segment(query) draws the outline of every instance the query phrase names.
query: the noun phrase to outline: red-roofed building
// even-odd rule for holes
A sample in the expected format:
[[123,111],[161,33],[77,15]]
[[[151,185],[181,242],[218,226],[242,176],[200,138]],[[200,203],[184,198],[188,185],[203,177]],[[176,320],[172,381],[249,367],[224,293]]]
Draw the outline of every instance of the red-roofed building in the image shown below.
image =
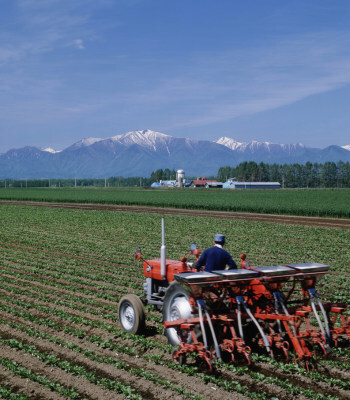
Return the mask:
[[197,187],[216,188],[222,188],[224,183],[218,182],[215,180],[209,180],[205,178],[207,177],[202,177],[195,180],[193,180],[191,186],[192,187]]

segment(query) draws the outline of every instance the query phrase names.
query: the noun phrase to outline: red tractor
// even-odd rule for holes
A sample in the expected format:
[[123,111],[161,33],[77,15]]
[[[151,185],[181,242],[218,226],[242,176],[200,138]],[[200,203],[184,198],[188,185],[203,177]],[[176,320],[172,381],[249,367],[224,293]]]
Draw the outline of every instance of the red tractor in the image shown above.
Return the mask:
[[[212,359],[222,359],[234,362],[236,357],[241,357],[251,364],[250,355],[252,350],[264,349],[270,357],[282,355],[288,360],[291,354],[296,360],[304,362],[307,370],[319,348],[326,358],[332,346],[337,346],[338,337],[344,336],[350,340],[350,317],[346,316],[346,304],[323,304],[318,297],[315,287],[319,279],[328,272],[329,265],[314,263],[305,263],[260,267],[249,266],[245,255],[241,254],[241,268],[209,272],[197,272],[187,260],[188,255],[179,261],[166,259],[164,220],[162,218],[162,242],[160,259],[143,260],[143,267],[146,280],[144,287],[145,295],[143,299],[131,294],[123,296],[119,304],[119,314],[120,322],[124,330],[131,333],[141,333],[144,327],[145,319],[144,304],[152,304],[163,311],[163,323],[169,343],[178,346],[174,351],[173,358],[180,363],[185,362],[187,353],[197,353],[208,365],[212,371]],[[194,255],[197,260],[200,253],[193,244],[189,255]],[[136,257],[141,258],[139,248]]]
[[[199,258],[200,252],[193,243],[188,255],[179,260],[174,260],[166,259],[165,233],[164,220],[162,217],[162,243],[160,253],[160,259],[147,260],[143,260],[143,270],[146,280],[143,286],[145,295],[141,298],[133,294],[128,294],[122,297],[119,303],[119,318],[123,329],[127,332],[135,334],[142,333],[145,326],[145,313],[144,304],[150,304],[163,311],[163,320],[168,321],[177,320],[183,318],[189,318],[192,316],[188,293],[175,279],[175,275],[198,270],[192,268],[192,263],[187,261],[189,256],[193,255],[196,260]],[[166,335],[170,343],[176,345],[179,341],[175,329],[166,329]],[[136,259],[142,259],[140,247],[136,251]]]

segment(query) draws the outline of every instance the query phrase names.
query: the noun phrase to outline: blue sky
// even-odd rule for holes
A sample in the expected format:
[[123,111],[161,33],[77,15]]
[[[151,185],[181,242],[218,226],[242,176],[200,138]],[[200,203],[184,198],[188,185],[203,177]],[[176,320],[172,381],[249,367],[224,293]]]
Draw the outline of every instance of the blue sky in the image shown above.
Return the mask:
[[44,0],[1,0],[0,18],[0,152],[28,145],[61,149],[85,137],[108,137],[134,130],[149,129],[180,137],[209,140],[216,140],[222,136],[228,136],[240,141],[260,140],[281,143],[301,142],[310,147],[325,147],[332,144],[350,145],[350,2],[346,0],[216,0]]

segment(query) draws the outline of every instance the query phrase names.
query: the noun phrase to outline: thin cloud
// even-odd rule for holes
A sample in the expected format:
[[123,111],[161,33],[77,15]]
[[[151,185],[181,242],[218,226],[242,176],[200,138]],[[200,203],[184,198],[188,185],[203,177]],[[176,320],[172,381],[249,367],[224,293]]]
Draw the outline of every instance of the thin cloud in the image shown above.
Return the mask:
[[15,49],[10,47],[6,48],[2,47],[4,48],[0,48],[0,66],[3,65],[8,64],[6,63],[12,62],[21,58],[23,54],[23,50],[21,49]]
[[75,41],[73,42],[76,47],[80,50],[84,50],[85,48],[84,43],[83,45],[83,40],[81,39],[75,39],[77,40],[73,40]]
[[185,74],[170,80],[157,88],[136,97],[140,101],[160,100],[169,104],[184,101],[196,100],[197,104],[191,106],[192,116],[181,117],[174,126],[196,126],[225,121],[242,116],[279,108],[296,102],[311,96],[340,88],[350,83],[350,56],[349,49],[350,41],[343,31],[338,33],[324,33],[308,35],[280,42],[274,45],[257,49],[241,50],[233,52],[223,52],[219,54],[198,54],[187,67],[191,77]]
[[[88,28],[89,16],[88,11],[89,7],[78,7],[83,4],[78,0],[74,2],[63,0],[48,0],[44,2],[39,2],[35,0],[21,0],[16,2],[16,13],[12,22],[13,26],[11,30],[7,29],[0,29],[0,40],[4,43],[8,43],[7,49],[0,49],[0,63],[11,62],[11,51],[13,56],[24,58],[33,54],[38,54],[53,51],[58,48],[73,45],[82,51],[85,47],[83,40],[93,35]],[[72,36],[77,38],[72,42]],[[9,53],[6,58],[5,50]],[[90,2],[87,0],[86,5]]]

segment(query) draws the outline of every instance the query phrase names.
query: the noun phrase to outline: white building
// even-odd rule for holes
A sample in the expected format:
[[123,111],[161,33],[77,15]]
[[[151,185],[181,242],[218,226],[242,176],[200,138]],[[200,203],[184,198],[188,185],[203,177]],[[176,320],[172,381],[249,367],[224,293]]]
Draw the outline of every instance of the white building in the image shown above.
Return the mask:
[[229,178],[228,181],[223,184],[223,188],[230,189],[279,189],[281,186],[279,182],[239,182],[234,178]]

